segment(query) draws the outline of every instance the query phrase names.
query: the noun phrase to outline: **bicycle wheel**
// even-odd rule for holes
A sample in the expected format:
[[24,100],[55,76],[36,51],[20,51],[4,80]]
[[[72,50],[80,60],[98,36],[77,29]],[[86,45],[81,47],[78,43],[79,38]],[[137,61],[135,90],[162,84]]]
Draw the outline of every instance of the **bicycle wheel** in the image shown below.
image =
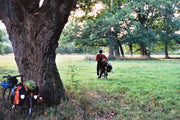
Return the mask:
[[[6,87],[3,92],[3,104],[5,108],[9,107],[9,106],[11,102],[9,101],[12,100],[8,97],[10,97],[12,88],[7,89]],[[7,91],[7,90],[9,90],[8,94]]]
[[107,79],[107,75],[108,75],[107,71],[107,67],[106,69],[105,67],[104,78]]

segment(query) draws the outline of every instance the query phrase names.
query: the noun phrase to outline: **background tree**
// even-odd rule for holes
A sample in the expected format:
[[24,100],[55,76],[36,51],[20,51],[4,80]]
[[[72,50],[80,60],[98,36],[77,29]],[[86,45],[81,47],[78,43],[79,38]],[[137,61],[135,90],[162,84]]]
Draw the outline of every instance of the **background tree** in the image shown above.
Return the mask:
[[[139,38],[139,43],[141,50],[141,55],[148,55],[150,58],[151,52],[152,42],[156,40],[156,36],[154,32],[153,31],[153,24],[156,19],[157,19],[158,15],[158,9],[157,9],[159,5],[159,1],[152,0],[142,1],[134,0],[134,1],[130,3],[130,4],[126,6],[130,8],[128,9],[131,9],[131,14],[132,14],[136,15],[135,20],[131,19],[132,21],[136,21],[141,25],[137,25],[140,27],[135,27],[137,30],[137,28],[140,29],[135,31],[139,32],[134,34],[134,35],[138,35],[142,36],[140,40]],[[148,52],[147,50],[148,47]],[[136,24],[134,25],[136,26]],[[136,42],[138,42],[137,40]]]
[[1,29],[0,32],[0,54],[3,54],[4,53],[3,46],[3,42],[6,40],[3,38],[4,34],[4,33]]
[[35,1],[29,0],[24,1],[22,0],[7,0],[9,1],[0,0],[0,18],[6,26],[9,37],[13,47],[15,58],[20,74],[25,74],[25,80],[33,80],[40,86],[41,94],[44,98],[47,104],[51,105],[52,104],[60,103],[61,98],[65,98],[65,93],[61,79],[56,66],[55,59],[55,51],[58,45],[58,41],[61,33],[67,20],[69,15],[72,8],[76,4],[76,0],[66,0],[62,1],[54,0],[44,0],[42,6],[39,6],[40,0],[33,0]]
[[[115,30],[114,26],[117,24],[118,24],[119,20],[115,20],[115,11],[119,11],[116,9],[118,8],[119,10],[123,2],[127,2],[125,0],[121,0],[113,1],[114,0],[108,1],[100,0],[103,4],[104,5],[106,6],[104,11],[95,16],[91,16],[88,14],[92,9],[93,6],[99,2],[99,1],[94,2],[90,0],[86,0],[84,3],[86,4],[80,4],[80,8],[85,11],[86,14],[81,19],[86,22],[84,25],[85,27],[81,35],[81,42],[78,43],[87,43],[88,46],[109,46],[109,57],[114,58],[114,46],[115,44],[115,48],[118,49],[117,39],[113,39],[116,38],[117,38],[117,33],[118,31],[112,31],[112,27]],[[90,35],[89,39],[85,39],[88,38],[87,35],[88,34]],[[94,22],[88,22],[86,21],[91,20]],[[86,26],[89,26],[89,28],[86,28]],[[98,31],[94,31],[97,30],[98,28]],[[92,31],[91,32],[91,33],[88,32]],[[95,24],[97,25],[92,25]],[[84,9],[85,8],[87,9]]]
[[11,53],[13,52],[11,44],[9,40],[7,32],[5,30],[1,30],[0,28],[0,54],[4,54]]
[[[162,14],[164,13],[162,8],[167,9],[165,8],[169,7],[164,5],[171,3],[173,9],[169,9],[174,17],[175,11],[178,11],[178,5],[177,1],[170,1],[160,0],[156,1],[149,0],[145,1],[133,0],[133,2],[120,0],[116,1],[102,1],[105,6],[103,11],[96,16],[88,16],[93,7],[98,1],[94,2],[90,0],[83,2],[87,4],[81,4],[82,10],[85,10],[87,14],[79,19],[82,21],[79,31],[72,29],[71,30],[77,32],[73,35],[79,35],[73,38],[76,40],[73,40],[77,46],[87,46],[91,48],[95,46],[100,47],[102,46],[107,47],[113,43],[114,45],[110,50],[109,56],[114,56],[113,50],[115,50],[117,57],[119,54],[119,49],[121,52],[123,58],[124,55],[123,46],[129,46],[129,50],[132,56],[133,55],[133,51],[142,55],[146,55],[150,57],[152,52],[156,49],[152,47],[157,47],[157,40],[160,39],[160,32],[158,35],[156,31],[164,31],[156,25],[163,20]],[[174,29],[171,35],[172,40],[178,42],[178,35],[174,32],[178,30],[178,23],[176,19],[176,24],[174,24]],[[169,47],[173,46],[176,49],[175,45],[169,45]],[[83,9],[87,7],[89,9]],[[110,29],[113,28],[113,31]],[[164,38],[161,39],[164,40]]]
[[157,26],[158,30],[157,31],[159,35],[160,39],[160,41],[164,44],[165,58],[169,58],[168,51],[168,47],[172,46],[172,40],[176,40],[178,44],[179,38],[178,40],[177,34],[176,36],[175,32],[180,29],[180,19],[177,17],[175,17],[175,13],[177,13],[177,7],[178,9],[180,5],[179,1],[176,0],[172,1],[166,1],[162,0],[161,3],[161,5],[159,9],[160,11],[159,21],[157,22]]

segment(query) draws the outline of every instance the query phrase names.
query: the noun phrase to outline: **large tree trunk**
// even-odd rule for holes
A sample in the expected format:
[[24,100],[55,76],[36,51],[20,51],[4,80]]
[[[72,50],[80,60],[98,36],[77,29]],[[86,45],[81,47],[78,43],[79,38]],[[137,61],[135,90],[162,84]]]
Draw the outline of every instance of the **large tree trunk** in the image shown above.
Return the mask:
[[[120,57],[119,47],[118,42],[118,40],[115,41],[116,44],[114,45],[115,55],[116,57]],[[115,33],[116,38],[117,36],[117,34]]]
[[129,44],[129,47],[131,56],[133,56],[133,53],[132,44],[133,43]]
[[165,45],[165,58],[168,59],[169,58],[168,51],[168,47],[169,46]]
[[[118,43],[119,39],[118,41],[116,38],[114,48],[115,52],[115,56],[118,57],[120,57],[119,47]],[[117,33],[115,31],[114,33],[115,37],[118,37]]]
[[109,58],[112,58],[113,60],[114,57],[113,44],[112,40],[111,43],[109,45]]
[[60,100],[65,97],[65,91],[59,74],[56,66],[55,57],[55,51],[58,45],[58,41],[61,33],[70,13],[71,8],[74,3],[74,0],[58,1],[44,1],[44,2],[41,8],[39,8],[39,0],[34,1],[26,0],[26,2],[20,1],[15,1],[11,0],[7,1],[0,0],[1,5],[0,8],[0,18],[2,19],[6,26],[9,37],[13,47],[15,58],[20,74],[25,74],[24,80],[34,80],[40,88],[41,94],[45,101],[49,105],[56,104],[60,103]]
[[[152,30],[152,26],[154,19],[154,9],[149,9],[148,8],[147,19],[147,30],[150,31]],[[149,41],[149,45],[148,48],[149,46],[148,54],[149,59],[151,56],[151,51],[152,47],[151,38]],[[151,13],[152,12],[150,20],[150,23],[148,19],[150,11],[151,10],[152,10]]]
[[[113,49],[114,45],[113,34],[113,30],[111,29],[114,29],[112,25],[110,26],[109,27],[109,33],[110,37],[109,35],[110,40],[109,47],[109,57],[110,59],[114,59],[115,58],[114,55],[114,50]],[[111,2],[112,2],[112,1],[111,0]],[[112,6],[111,5],[111,7],[112,7]]]
[[140,53],[142,57],[144,54],[144,49],[143,45],[140,46],[141,50],[141,53]]
[[151,56],[151,51],[152,45],[150,41],[149,45],[148,54],[149,59]]
[[115,56],[118,57],[120,57],[119,47],[116,43],[116,45],[114,45],[115,52]]
[[123,59],[125,57],[124,54],[123,48],[121,44],[120,40],[118,40],[118,45],[119,45],[122,57]]
[[147,51],[145,46],[141,44],[140,48],[141,46],[141,56],[147,56]]

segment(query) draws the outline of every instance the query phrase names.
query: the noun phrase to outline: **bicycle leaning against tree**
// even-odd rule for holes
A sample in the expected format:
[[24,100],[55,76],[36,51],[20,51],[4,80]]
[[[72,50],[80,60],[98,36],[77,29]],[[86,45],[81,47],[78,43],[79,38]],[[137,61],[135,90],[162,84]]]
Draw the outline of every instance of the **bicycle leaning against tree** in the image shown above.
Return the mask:
[[[3,101],[4,107],[9,108],[11,106],[12,110],[16,111],[25,112],[29,114],[30,115],[32,115],[32,111],[33,105],[38,104],[36,103],[42,102],[42,98],[40,96],[39,88],[34,81],[30,80],[23,82],[23,76],[25,75],[21,75],[13,76],[9,75],[7,76],[3,76],[3,78],[7,78],[7,80],[5,80],[1,83],[1,87],[2,85],[4,89],[3,94]],[[18,80],[17,77],[21,77],[21,80],[18,84]],[[9,90],[8,94],[6,91],[8,91]]]

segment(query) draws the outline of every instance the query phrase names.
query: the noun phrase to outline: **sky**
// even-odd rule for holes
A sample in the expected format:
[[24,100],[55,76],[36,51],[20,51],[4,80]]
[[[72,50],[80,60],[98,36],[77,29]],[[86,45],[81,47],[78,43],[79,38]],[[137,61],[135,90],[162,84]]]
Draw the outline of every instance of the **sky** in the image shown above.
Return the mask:
[[4,24],[0,21],[0,29],[5,29],[6,28]]

